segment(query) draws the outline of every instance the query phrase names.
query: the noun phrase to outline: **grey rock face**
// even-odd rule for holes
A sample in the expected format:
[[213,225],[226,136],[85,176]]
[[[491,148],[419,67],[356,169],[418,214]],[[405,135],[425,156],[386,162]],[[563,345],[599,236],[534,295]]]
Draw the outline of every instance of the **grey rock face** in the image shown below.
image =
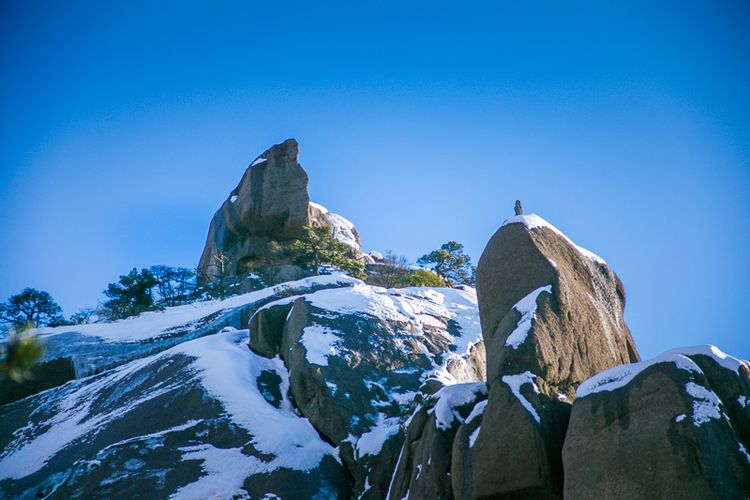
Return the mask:
[[750,442],[748,432],[750,421],[750,370],[747,365],[712,348],[671,351],[653,360],[619,367],[603,372],[582,385],[574,405],[563,452],[566,497],[586,499],[607,498],[750,498]]

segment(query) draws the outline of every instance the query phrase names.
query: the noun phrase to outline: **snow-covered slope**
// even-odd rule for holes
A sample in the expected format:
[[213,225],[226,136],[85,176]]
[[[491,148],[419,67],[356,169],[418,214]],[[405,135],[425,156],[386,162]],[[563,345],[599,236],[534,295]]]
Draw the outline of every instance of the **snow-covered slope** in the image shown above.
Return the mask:
[[162,311],[147,312],[135,317],[109,323],[100,323],[39,329],[35,331],[45,346],[44,360],[69,357],[73,359],[78,376],[86,376],[168,348],[182,342],[216,332],[225,326],[243,328],[242,321],[248,317],[259,307],[266,303],[291,294],[308,292],[329,287],[351,286],[360,281],[344,275],[337,274],[311,277],[220,300],[205,301],[169,308]]
[[[340,275],[317,277],[223,300],[173,308],[114,323],[39,330],[53,356],[72,356],[79,364],[84,360],[91,374],[0,408],[0,498],[142,496],[184,498],[263,498],[270,494],[283,498],[348,498],[352,493],[351,475],[375,482],[377,473],[387,481],[395,458],[389,454],[401,444],[386,445],[412,411],[421,386],[428,378],[449,384],[476,376],[477,368],[467,368],[467,356],[482,346],[474,290],[412,288],[391,290],[367,286],[360,281]],[[233,327],[280,307],[289,307],[286,347],[279,355],[263,357],[247,346],[251,332]],[[322,404],[336,407],[325,415],[339,415],[340,433],[334,437],[319,413],[310,410],[308,389],[299,385],[301,378],[320,387],[315,391]]]

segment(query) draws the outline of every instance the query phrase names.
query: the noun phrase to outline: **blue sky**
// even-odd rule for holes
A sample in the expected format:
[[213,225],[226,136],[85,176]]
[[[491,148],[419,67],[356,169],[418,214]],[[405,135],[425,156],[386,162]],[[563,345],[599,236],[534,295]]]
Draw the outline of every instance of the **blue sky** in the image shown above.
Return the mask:
[[393,250],[413,260],[451,238],[462,242],[475,260],[518,198],[577,242],[603,256],[622,278],[628,293],[626,316],[642,355],[649,357],[671,347],[708,343],[750,359],[747,289],[750,273],[750,3],[732,2],[533,2],[332,3],[216,2],[3,2],[0,8],[0,211],[0,295],[2,299],[29,285],[50,291],[68,313],[97,303],[106,284],[132,268],[159,263],[195,267],[213,214],[238,181],[248,163],[270,145],[294,136],[301,142],[301,162],[310,175],[311,198],[348,217],[358,226],[367,250]]

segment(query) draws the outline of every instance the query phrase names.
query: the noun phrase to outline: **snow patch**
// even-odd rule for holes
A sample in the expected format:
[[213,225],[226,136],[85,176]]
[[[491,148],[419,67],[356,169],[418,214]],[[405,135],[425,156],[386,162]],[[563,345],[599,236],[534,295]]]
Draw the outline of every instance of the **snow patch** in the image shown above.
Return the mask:
[[348,285],[361,284],[361,281],[342,274],[333,274],[306,278],[220,300],[203,301],[185,305],[167,308],[162,311],[149,311],[133,317],[109,323],[99,323],[39,329],[35,330],[41,337],[69,332],[75,332],[100,338],[106,342],[135,343],[162,335],[168,330],[190,324],[217,312],[232,309],[264,300],[287,289],[304,288],[329,285]]
[[357,458],[369,455],[378,455],[380,452],[384,443],[389,437],[398,433],[401,427],[401,423],[399,417],[385,418],[380,413],[379,420],[369,432],[362,434],[356,444]]
[[574,242],[558,229],[550,223],[541,217],[533,213],[526,215],[518,215],[510,218],[504,221],[501,227],[512,224],[523,224],[526,228],[530,230],[538,228],[547,228],[553,231],[562,237],[582,254],[591,260],[599,264],[607,264],[601,257],[586,249],[575,244]]
[[169,498],[177,500],[187,499],[230,498],[249,498],[248,492],[242,488],[246,478],[251,475],[265,470],[264,464],[257,458],[244,455],[241,450],[232,448],[228,449],[217,448],[209,444],[203,444],[189,447],[181,448],[183,460],[202,460],[201,466],[205,475],[194,482],[181,487]]
[[693,372],[702,373],[698,365],[687,356],[703,355],[712,358],[717,364],[738,374],[742,366],[748,366],[748,362],[734,357],[723,352],[715,346],[711,345],[699,346],[678,348],[667,351],[652,359],[630,364],[621,365],[604,371],[584,381],[578,388],[576,396],[580,398],[596,392],[615,390],[628,384],[634,377],[647,368],[658,363],[673,363],[680,369]]
[[194,365],[199,371],[198,375],[205,390],[220,401],[234,422],[248,430],[253,436],[253,445],[259,451],[276,457],[266,464],[269,470],[283,467],[304,471],[308,471],[316,467],[326,454],[335,456],[334,448],[322,440],[308,420],[297,416],[291,404],[286,398],[280,408],[268,404],[255,382],[264,370],[275,371],[282,379],[281,393],[285,395],[289,385],[288,374],[280,358],[268,359],[254,354],[246,346],[247,330],[212,335],[178,345],[166,352],[180,352],[195,358]]
[[259,157],[251,163],[251,167],[262,163],[267,161],[267,158],[261,157]]
[[340,215],[329,211],[326,207],[310,201],[310,205],[316,208],[328,216],[328,218],[333,228],[333,237],[337,240],[358,251],[362,251],[356,237],[354,224],[352,222]]
[[720,419],[722,414],[720,407],[720,400],[714,392],[704,387],[693,382],[686,383],[685,389],[693,399],[693,413],[692,418],[695,426],[699,426],[713,419]]
[[532,322],[535,316],[537,305],[537,298],[543,292],[551,293],[552,285],[548,285],[536,289],[528,294],[512,307],[521,315],[521,319],[517,323],[516,328],[510,333],[505,342],[505,346],[512,347],[515,351],[525,341],[532,326]]
[[473,448],[473,447],[480,432],[481,428],[481,426],[478,427],[478,428],[473,431],[469,438],[469,448]]
[[337,346],[340,342],[340,339],[333,330],[317,325],[313,325],[303,329],[301,341],[306,351],[306,358],[310,363],[322,366],[328,366],[328,356],[340,354]]
[[539,394],[539,390],[535,383],[536,375],[528,371],[523,373],[514,375],[506,375],[502,377],[502,381],[509,386],[512,392],[526,410],[527,410],[537,423],[541,422],[539,415],[529,401],[522,396],[520,392],[521,387],[526,384],[531,384],[535,392]]
[[629,383],[640,373],[651,366],[660,363],[674,363],[678,369],[694,372],[702,373],[697,364],[680,352],[681,350],[677,349],[666,352],[652,359],[635,363],[620,365],[609,369],[599,373],[581,383],[578,388],[576,394],[576,398],[581,398],[598,392],[615,390],[625,386]]
[[478,382],[476,383],[469,383],[459,384],[443,387],[435,393],[437,401],[430,412],[434,412],[435,418],[435,424],[438,429],[445,430],[449,429],[455,419],[462,423],[465,421],[455,409],[460,406],[470,403],[475,400],[478,393],[487,393],[486,383]]

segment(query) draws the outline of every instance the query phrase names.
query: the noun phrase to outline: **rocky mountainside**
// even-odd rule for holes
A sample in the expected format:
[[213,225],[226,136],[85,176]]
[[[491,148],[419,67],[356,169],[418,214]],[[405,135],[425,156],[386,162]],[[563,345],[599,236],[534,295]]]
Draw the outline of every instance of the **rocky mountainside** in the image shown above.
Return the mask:
[[[477,288],[379,288],[340,274],[309,277],[225,299],[176,307],[117,322],[38,330],[47,347],[46,362],[72,367],[52,388],[0,406],[0,498],[134,497],[181,498],[549,499],[750,498],[750,364],[709,346],[676,349],[643,362],[623,317],[626,294],[618,275],[598,256],[580,247],[540,216],[532,214],[508,218],[489,241],[477,266]],[[308,200],[305,174],[297,162],[297,143],[288,141],[269,150],[248,169],[243,180],[214,218],[202,263],[223,252],[239,263],[253,249],[288,240],[305,224],[329,224],[361,254],[354,226]],[[270,252],[263,265],[286,269]]]

